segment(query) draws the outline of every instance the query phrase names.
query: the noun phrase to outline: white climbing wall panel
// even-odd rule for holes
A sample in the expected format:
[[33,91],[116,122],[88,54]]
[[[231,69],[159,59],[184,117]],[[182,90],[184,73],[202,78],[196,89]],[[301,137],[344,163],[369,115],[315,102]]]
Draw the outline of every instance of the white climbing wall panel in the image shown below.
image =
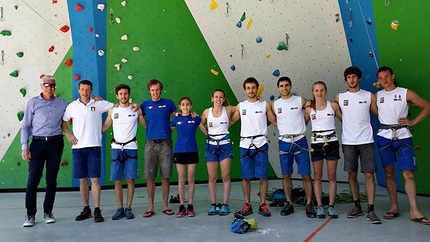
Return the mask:
[[[4,63],[0,67],[0,78],[2,83],[0,109],[0,154],[0,158],[4,156],[12,141],[17,134],[21,126],[17,118],[17,113],[24,110],[27,100],[31,97],[40,94],[40,80],[39,78],[41,74],[53,74],[72,45],[70,31],[64,33],[59,30],[64,25],[70,26],[66,1],[63,0],[53,4],[51,0],[1,0],[0,5],[3,9],[3,21],[0,22],[0,30],[7,30],[11,32],[11,36],[4,36],[0,35],[0,50],[4,51]],[[16,78],[8,75],[16,69],[20,75]],[[19,91],[21,88],[25,88],[27,93],[24,98]],[[21,59],[15,54],[22,51],[24,55]],[[54,46],[54,52],[47,52],[51,46]]]
[[[290,0],[216,0],[219,7],[211,12],[210,6],[211,0],[199,1],[185,0],[190,10],[238,100],[243,100],[247,97],[243,93],[242,83],[248,77],[253,76],[266,87],[262,96],[266,101],[279,96],[276,83],[279,78],[272,74],[275,70],[279,70],[281,76],[289,76],[292,80],[294,93],[311,99],[311,85],[316,81],[325,81],[328,87],[328,99],[333,100],[335,95],[346,88],[343,78],[343,70],[351,64],[338,4],[338,0],[322,0],[316,1]],[[270,161],[278,176],[281,176],[279,164],[278,151],[277,130],[272,125],[269,129],[270,147]],[[343,170],[343,159],[338,163],[338,181],[347,181],[347,175]],[[289,37],[288,44],[288,50],[277,51],[278,41],[286,43],[286,33]],[[246,16],[240,29],[236,26],[244,12]],[[341,134],[340,123],[337,123],[338,134]],[[252,22],[247,30],[246,26],[252,17]],[[257,37],[263,38],[261,43],[256,42]],[[236,67],[235,71],[231,70],[232,64]]]

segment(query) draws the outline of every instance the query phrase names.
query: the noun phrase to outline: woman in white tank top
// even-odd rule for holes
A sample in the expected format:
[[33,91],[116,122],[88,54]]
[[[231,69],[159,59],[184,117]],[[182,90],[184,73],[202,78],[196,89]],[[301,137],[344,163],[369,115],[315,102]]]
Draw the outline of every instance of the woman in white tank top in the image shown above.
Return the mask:
[[208,137],[205,154],[209,180],[208,185],[211,200],[211,204],[207,215],[214,215],[217,213],[216,206],[216,185],[218,170],[218,162],[220,166],[224,189],[223,196],[223,202],[219,211],[219,215],[227,215],[230,211],[228,204],[231,189],[230,170],[232,157],[231,143],[228,136],[229,119],[234,112],[235,108],[234,106],[229,106],[226,97],[225,92],[221,89],[216,89],[212,94],[211,100],[213,103],[213,107],[205,109],[201,117],[203,125],[205,123],[208,130]]
[[333,207],[336,194],[337,186],[336,176],[337,164],[339,158],[339,143],[335,131],[335,115],[340,121],[342,117],[340,109],[337,103],[328,101],[324,98],[327,92],[326,83],[318,81],[313,84],[312,89],[313,99],[310,106],[305,109],[305,120],[307,124],[311,119],[312,131],[311,152],[311,156],[314,172],[314,191],[318,205],[317,210],[317,218],[325,218],[325,213],[322,204],[322,188],[321,184],[323,167],[325,158],[327,164],[327,170],[329,182],[329,202],[328,215],[333,218],[339,217]]

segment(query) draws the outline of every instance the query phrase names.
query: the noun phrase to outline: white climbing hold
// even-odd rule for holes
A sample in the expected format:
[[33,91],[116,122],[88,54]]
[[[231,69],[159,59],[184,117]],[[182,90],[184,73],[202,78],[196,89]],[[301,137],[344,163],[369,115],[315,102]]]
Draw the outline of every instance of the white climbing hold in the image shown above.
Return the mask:
[[102,50],[98,50],[98,54],[99,56],[103,56],[105,52]]
[[126,58],[122,58],[122,60],[121,60],[123,63],[127,63],[128,60]]
[[99,10],[104,11],[105,7],[105,4],[98,4],[97,6],[97,10],[98,8]]
[[135,46],[134,48],[133,46],[133,51],[139,51],[139,47]]
[[95,34],[95,36],[97,39],[100,35],[99,34]]
[[116,17],[116,22],[119,23],[121,22],[121,19],[118,17]]
[[126,6],[126,1],[122,1],[121,4],[122,6]]
[[114,65],[119,72],[120,68],[121,64],[119,63],[118,63]]
[[133,79],[133,76],[132,75],[128,75],[128,79],[131,80]]
[[121,35],[121,40],[127,40],[128,38],[128,36],[127,35],[123,35],[122,37]]

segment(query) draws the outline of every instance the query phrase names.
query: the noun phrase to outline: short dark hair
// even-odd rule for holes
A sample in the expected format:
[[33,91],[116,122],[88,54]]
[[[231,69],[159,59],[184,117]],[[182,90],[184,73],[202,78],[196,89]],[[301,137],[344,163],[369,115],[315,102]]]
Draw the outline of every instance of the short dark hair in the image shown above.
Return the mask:
[[121,89],[127,89],[129,94],[131,93],[131,89],[130,86],[129,86],[125,84],[120,84],[116,86],[115,91],[117,95],[118,93]]
[[88,85],[92,88],[90,89],[93,90],[93,85],[91,81],[85,79],[85,80],[80,81],[78,85],[78,87],[79,89],[81,85]]
[[344,72],[344,78],[346,82],[346,80],[348,75],[355,74],[358,78],[359,79],[363,78],[362,77],[362,72],[358,67],[354,66],[349,66],[351,67],[346,68]]
[[282,76],[284,77],[280,77],[277,82],[277,87],[279,87],[280,82],[285,81],[289,81],[287,82],[291,85],[289,86],[292,86],[292,83],[290,78],[286,76]]
[[258,90],[259,85],[258,81],[253,77],[249,77],[244,81],[243,85],[243,89],[246,90],[245,87],[246,84],[251,83],[255,83]]
[[149,91],[151,86],[159,84],[158,85],[160,86],[160,90],[163,90],[163,85],[160,81],[156,79],[153,79],[149,81],[147,85],[148,92]]
[[183,100],[188,100],[190,103],[190,105],[193,105],[192,101],[190,97],[183,97],[179,100],[178,105],[180,105]]
[[376,74],[377,77],[380,72],[389,71],[392,76],[393,72],[392,68],[391,68],[387,66],[381,66],[378,70]]

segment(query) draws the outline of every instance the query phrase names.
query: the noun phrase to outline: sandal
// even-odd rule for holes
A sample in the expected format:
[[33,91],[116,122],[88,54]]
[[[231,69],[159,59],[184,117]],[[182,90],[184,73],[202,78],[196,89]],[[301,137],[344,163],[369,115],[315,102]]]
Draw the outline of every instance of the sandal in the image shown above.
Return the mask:
[[400,216],[400,213],[396,212],[392,212],[388,211],[389,212],[386,212],[383,216],[384,219],[389,219],[387,220],[393,219]]
[[[411,220],[412,222],[416,222],[424,225],[430,225],[430,220],[428,218],[423,216],[423,217],[413,219],[412,217]],[[427,221],[424,221],[425,220]]]
[[156,212],[152,211],[149,210],[147,211],[143,214],[143,217],[148,218],[152,217],[155,213]]
[[167,210],[163,210],[162,212],[167,215],[173,215],[176,213],[171,209],[165,209]]

